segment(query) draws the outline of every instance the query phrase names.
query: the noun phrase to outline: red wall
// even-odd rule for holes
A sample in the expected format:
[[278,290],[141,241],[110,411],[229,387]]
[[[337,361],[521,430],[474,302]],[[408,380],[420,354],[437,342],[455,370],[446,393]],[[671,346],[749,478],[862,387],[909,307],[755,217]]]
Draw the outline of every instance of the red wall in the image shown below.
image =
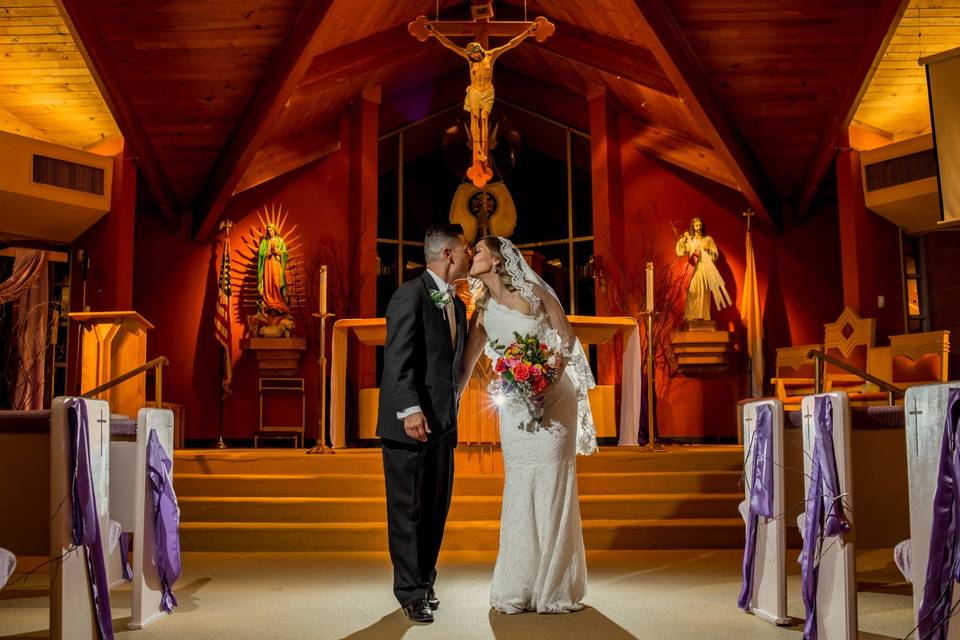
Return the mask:
[[[127,148],[104,149],[102,154],[114,156],[111,192],[111,210],[95,224],[72,243],[71,289],[70,312],[81,312],[87,306],[91,312],[129,310],[133,306],[134,268],[135,205],[137,182],[137,171]],[[67,392],[80,393],[86,390],[79,388],[77,360],[79,356],[80,324],[71,321],[68,356]],[[87,267],[85,287],[83,263],[77,261],[82,250]]]
[[[153,215],[140,215],[137,227],[135,307],[156,326],[148,341],[149,358],[165,354],[171,363],[164,376],[164,398],[185,405],[186,438],[209,440],[218,438],[222,349],[213,337],[212,325],[217,293],[216,283],[221,235],[209,242],[197,243],[172,233]],[[251,226],[258,225],[257,209],[273,203],[291,212],[285,230],[296,224],[301,235],[301,256],[308,263],[323,245],[347,240],[349,152],[341,150],[306,168],[239,195],[230,204],[225,215],[235,222],[231,235],[232,261],[235,268],[241,264],[241,238]],[[233,322],[233,395],[224,402],[224,438],[250,439],[258,424],[258,369],[254,356],[239,349],[245,322],[239,315],[234,297]],[[317,436],[317,351],[313,349],[303,353],[301,371],[306,379],[306,432],[309,439]],[[315,333],[318,327],[297,326],[296,334]],[[311,308],[316,308],[316,293],[310,292]]]
[[[187,438],[213,441],[218,435],[220,368],[220,349],[212,336],[212,318],[215,304],[217,255],[211,242],[199,244],[169,232],[155,216],[139,216],[136,232],[134,307],[157,326],[149,341],[149,356],[166,355],[172,362],[165,379],[165,398],[186,405]],[[670,221],[682,232],[694,216],[701,217],[723,256],[718,266],[736,305],[714,315],[720,328],[743,333],[738,310],[745,258],[743,210],[746,204],[739,193],[644,155],[633,148],[629,121],[619,120],[624,234],[627,258],[622,270],[641,269],[645,257],[636,248],[645,244],[667,254],[675,269],[686,268],[672,253],[675,240]],[[755,221],[754,242],[764,316],[767,377],[772,373],[775,347],[820,341],[823,323],[833,321],[843,308],[839,231],[835,204],[811,211],[803,225],[780,235],[768,221]],[[296,223],[308,257],[322,243],[355,241],[359,231],[348,221],[357,204],[351,201],[351,184],[356,194],[358,163],[350,157],[365,146],[351,141],[357,130],[344,120],[343,149],[309,167],[236,197],[227,213],[236,224],[232,232],[234,265],[239,263],[240,238],[256,221],[256,209],[274,202],[291,211],[290,223]],[[696,439],[735,438],[735,406],[744,393],[745,375],[742,361],[730,373],[696,378],[658,371],[659,427],[662,435]],[[234,317],[234,394],[225,402],[224,437],[247,440],[256,428],[258,411],[257,366],[252,356],[238,349],[244,327],[241,318]],[[307,438],[315,437],[317,420],[316,349],[303,354],[302,366],[307,388]]]
[[[950,330],[953,345],[960,344],[960,230],[952,229],[945,229],[928,234],[924,238],[927,300],[929,307],[930,330]],[[960,379],[960,348],[953,346],[949,360],[949,379],[954,380]]]
[[[745,260],[745,223],[741,213],[747,206],[741,194],[699,176],[657,161],[635,149],[629,136],[623,136],[622,146],[625,224],[629,247],[654,247],[662,259],[675,259],[674,268],[690,270],[680,258],[672,258],[676,238],[670,224],[671,220],[681,235],[693,217],[700,217],[722,253],[718,266],[734,305],[720,312],[712,311],[719,328],[737,332],[739,345],[743,345],[743,327],[739,315]],[[842,309],[839,244],[836,209],[814,210],[802,226],[779,235],[768,221],[754,219],[753,240],[763,313],[767,379],[772,376],[776,347],[821,341],[823,323],[833,321]],[[746,373],[741,361],[727,374],[690,377],[663,370],[657,371],[658,425],[661,435],[695,439],[732,438],[736,436],[736,404],[746,392]],[[627,252],[635,261],[643,259],[640,251]],[[641,264],[625,265],[628,270],[641,268]],[[682,295],[677,309],[682,314]]]
[[[861,165],[858,151],[850,149],[839,152],[836,162],[838,202],[842,253],[844,302],[864,317],[875,318],[877,322],[876,344],[886,344],[888,335],[905,333],[899,231],[898,227],[866,208],[861,178]],[[878,299],[881,295],[884,299],[884,307],[880,308]]]

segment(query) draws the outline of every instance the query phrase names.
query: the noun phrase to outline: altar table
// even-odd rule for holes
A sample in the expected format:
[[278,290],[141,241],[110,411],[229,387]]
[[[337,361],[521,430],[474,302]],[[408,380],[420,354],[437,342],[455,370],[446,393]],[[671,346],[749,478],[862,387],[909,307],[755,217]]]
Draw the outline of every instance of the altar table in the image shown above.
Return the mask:
[[[627,317],[568,316],[569,320],[584,347],[607,343],[619,335],[623,336],[623,364],[621,380],[621,400],[619,426],[619,445],[636,445],[640,418],[642,385],[639,331],[635,319]],[[352,332],[366,346],[383,346],[386,335],[386,318],[372,318],[368,319],[341,319],[334,324],[331,354],[330,415],[331,447],[338,448],[345,446],[346,436],[345,413],[346,397],[346,377],[349,337]],[[459,428],[461,441],[497,442],[495,413],[487,401],[484,386],[475,373],[461,401]],[[599,437],[616,436],[618,432],[613,414],[605,409],[613,396],[613,388],[600,386],[591,393],[591,403]],[[369,431],[369,423],[376,421],[375,390],[363,389],[359,397],[362,432]],[[371,434],[362,433],[361,437],[375,437]]]

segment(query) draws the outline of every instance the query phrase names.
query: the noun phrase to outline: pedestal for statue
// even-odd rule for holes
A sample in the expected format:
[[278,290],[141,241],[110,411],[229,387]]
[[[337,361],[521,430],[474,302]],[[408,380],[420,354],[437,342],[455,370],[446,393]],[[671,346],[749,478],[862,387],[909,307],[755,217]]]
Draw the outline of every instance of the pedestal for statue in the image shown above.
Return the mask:
[[680,329],[671,334],[671,345],[677,370],[686,375],[694,375],[706,373],[716,373],[725,371],[731,366],[734,349],[732,332],[718,330],[715,321],[694,320],[683,322]]
[[281,337],[255,337],[240,341],[241,349],[253,351],[258,361],[261,376],[274,377],[292,377],[297,375],[299,371],[299,360],[306,347],[306,341],[301,338],[291,337],[287,338]]
[[[241,340],[241,348],[255,353],[259,366],[259,414],[258,429],[254,436],[254,446],[258,448],[261,438],[291,438],[295,448],[303,445],[306,412],[304,379],[299,376],[299,361],[307,342],[301,338],[271,338],[255,337]],[[297,421],[286,419],[277,424],[271,415],[275,410],[290,409],[292,407],[298,415]]]

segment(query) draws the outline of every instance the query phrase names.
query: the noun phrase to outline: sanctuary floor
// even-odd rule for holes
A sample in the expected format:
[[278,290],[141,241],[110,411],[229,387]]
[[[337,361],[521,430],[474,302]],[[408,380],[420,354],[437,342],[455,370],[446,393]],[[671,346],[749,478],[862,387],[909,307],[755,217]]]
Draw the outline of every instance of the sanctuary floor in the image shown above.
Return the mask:
[[[116,638],[141,640],[292,639],[398,640],[403,639],[486,640],[571,639],[612,640],[686,638],[725,640],[801,638],[803,610],[797,565],[790,563],[788,581],[789,613],[798,618],[794,627],[776,628],[736,609],[742,552],[738,550],[702,551],[588,551],[590,579],[586,610],[568,615],[498,615],[488,608],[488,590],[495,554],[491,552],[450,552],[442,554],[437,589],[442,602],[435,624],[417,627],[408,623],[392,598],[390,565],[386,553],[185,553],[184,572],[175,591],[180,605],[175,614],[140,631],[124,631],[129,617],[129,586],[111,592]],[[903,638],[913,628],[910,590],[894,567],[889,549],[858,553],[858,596],[860,640]],[[48,638],[47,575],[34,575],[28,580],[0,590],[0,638]]]

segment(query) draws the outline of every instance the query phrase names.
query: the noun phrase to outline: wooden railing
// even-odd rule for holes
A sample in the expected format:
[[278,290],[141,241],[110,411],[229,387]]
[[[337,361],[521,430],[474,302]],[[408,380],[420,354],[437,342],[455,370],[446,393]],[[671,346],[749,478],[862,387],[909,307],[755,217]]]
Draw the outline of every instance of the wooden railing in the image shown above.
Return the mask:
[[132,370],[118,376],[95,388],[82,393],[80,397],[91,398],[140,374],[152,369],[156,369],[155,382],[155,406],[158,408],[162,407],[162,367],[169,364],[168,358],[160,356]]
[[879,378],[841,360],[829,355],[818,349],[812,349],[807,353],[808,357],[815,360],[815,393],[822,393],[824,385],[824,362],[828,363],[851,374],[857,375],[865,381],[874,384],[881,389],[887,392],[888,402],[892,407],[894,403],[894,395],[902,399],[905,395],[905,390]]

